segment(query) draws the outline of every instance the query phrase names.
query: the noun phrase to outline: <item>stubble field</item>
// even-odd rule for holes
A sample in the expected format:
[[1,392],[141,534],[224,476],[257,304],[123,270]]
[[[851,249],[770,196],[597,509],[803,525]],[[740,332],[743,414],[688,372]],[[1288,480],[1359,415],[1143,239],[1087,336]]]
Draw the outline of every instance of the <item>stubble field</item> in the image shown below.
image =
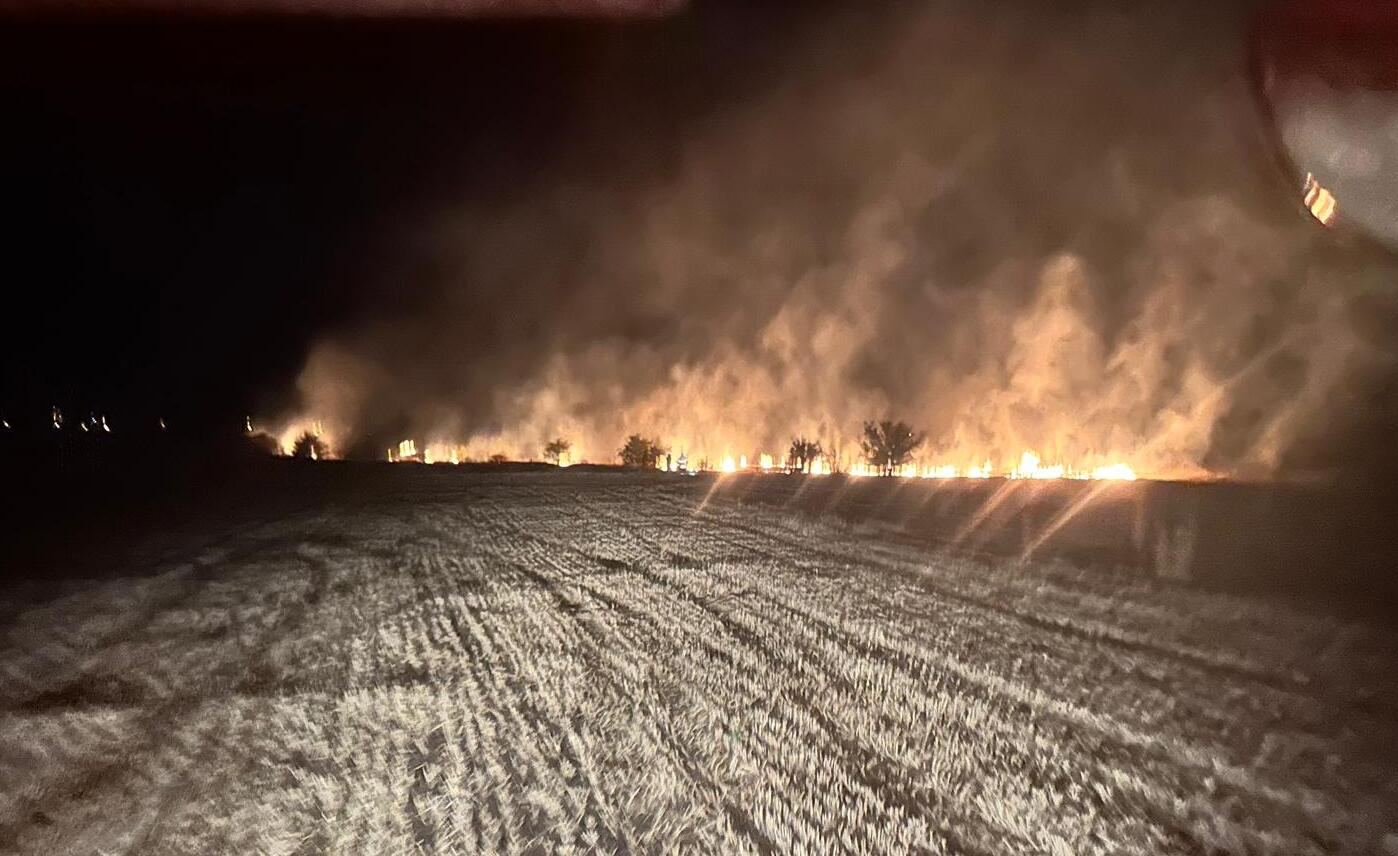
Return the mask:
[[243,527],[180,555],[45,602],[8,609],[0,646],[0,851],[22,853],[659,853],[1398,853],[1398,706],[1392,632],[1255,597],[1230,596],[1045,562],[979,561],[888,537],[884,531],[718,496],[706,502],[706,481],[599,474],[437,474],[396,474],[373,493]]

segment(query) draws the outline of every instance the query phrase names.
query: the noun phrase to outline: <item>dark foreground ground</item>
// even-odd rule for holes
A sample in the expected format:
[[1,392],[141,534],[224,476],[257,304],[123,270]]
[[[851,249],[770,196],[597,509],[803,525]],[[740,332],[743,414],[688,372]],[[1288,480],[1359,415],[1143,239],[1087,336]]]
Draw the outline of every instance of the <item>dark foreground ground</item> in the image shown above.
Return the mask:
[[908,486],[752,478],[721,481],[608,473],[472,473],[442,468],[311,465],[228,475],[216,488],[109,514],[106,525],[54,541],[52,532],[14,532],[0,626],[0,853],[557,852],[1398,853],[1398,637],[1381,619],[1326,601],[1309,608],[1298,583],[1341,567],[1347,590],[1374,567],[1321,533],[1283,562],[1285,596],[1271,594],[1253,578],[1279,560],[1250,558],[1247,572],[1228,577],[1223,545],[1270,542],[1252,494],[1175,496],[1158,487]]

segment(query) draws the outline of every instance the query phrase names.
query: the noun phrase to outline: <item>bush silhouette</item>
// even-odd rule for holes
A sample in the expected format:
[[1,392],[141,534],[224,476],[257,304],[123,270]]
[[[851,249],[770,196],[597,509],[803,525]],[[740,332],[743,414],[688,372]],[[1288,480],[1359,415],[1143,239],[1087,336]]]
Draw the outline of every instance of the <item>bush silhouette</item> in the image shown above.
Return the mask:
[[631,434],[619,453],[622,465],[635,468],[655,468],[660,457],[664,454],[664,450],[659,446],[658,441],[647,439],[638,434]]
[[295,440],[291,453],[292,458],[301,458],[315,460],[326,459],[329,455],[329,449],[326,443],[317,435],[308,431],[303,433]]
[[908,424],[898,421],[885,420],[878,422],[864,422],[864,436],[861,442],[861,447],[867,461],[883,475],[891,477],[897,469],[910,462],[913,452],[925,441],[925,434],[915,432]]

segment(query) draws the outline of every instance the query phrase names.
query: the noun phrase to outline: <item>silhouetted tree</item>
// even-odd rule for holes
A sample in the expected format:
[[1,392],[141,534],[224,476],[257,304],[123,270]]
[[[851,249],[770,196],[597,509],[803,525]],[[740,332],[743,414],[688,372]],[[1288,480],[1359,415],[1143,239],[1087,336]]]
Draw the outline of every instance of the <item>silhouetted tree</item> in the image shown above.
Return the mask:
[[812,466],[820,457],[822,453],[821,444],[817,441],[809,440],[803,437],[797,437],[792,441],[788,454],[788,465],[797,472],[809,472]]
[[503,464],[508,462],[509,460],[508,456],[502,453],[496,453],[489,456],[488,462],[492,464]]
[[291,454],[293,458],[322,459],[328,457],[329,451],[328,447],[320,437],[312,432],[306,431],[299,436],[294,442]]
[[905,422],[884,420],[879,422],[865,422],[861,447],[866,460],[883,475],[890,476],[898,469],[910,461],[913,453],[925,441],[925,434],[917,433]]
[[556,465],[560,465],[571,449],[571,443],[563,438],[557,438],[547,444],[544,448],[544,456],[545,460]]
[[619,452],[619,456],[623,465],[638,468],[655,468],[658,460],[665,453],[657,441],[647,439],[638,434],[634,434],[629,436],[625,444]]

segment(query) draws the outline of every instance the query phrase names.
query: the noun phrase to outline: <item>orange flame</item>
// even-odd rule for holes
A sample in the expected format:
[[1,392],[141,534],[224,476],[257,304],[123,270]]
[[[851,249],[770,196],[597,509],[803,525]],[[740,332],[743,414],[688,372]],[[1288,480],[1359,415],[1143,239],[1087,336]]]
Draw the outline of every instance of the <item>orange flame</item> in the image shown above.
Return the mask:
[[[997,468],[989,457],[965,467],[943,462],[906,464],[896,468],[893,475],[904,478],[941,479],[986,479],[998,476],[1009,479],[1127,481],[1136,480],[1138,476],[1134,468],[1123,461],[1096,462],[1081,466],[1060,462],[1046,463],[1035,450],[1024,450],[1013,464]],[[432,443],[420,447],[414,439],[406,439],[386,451],[389,462],[462,463],[470,460],[467,446],[444,443]],[[748,456],[726,454],[713,466],[706,462],[696,469],[690,466],[687,453],[669,461],[669,471],[693,472],[706,467],[712,472],[734,473],[749,469]],[[762,472],[789,471],[795,466],[787,460],[762,451],[756,458],[756,469]],[[804,472],[818,476],[829,475],[836,471],[838,462],[826,455],[808,463]],[[858,477],[882,475],[881,469],[866,462],[857,462],[847,468],[848,475]],[[288,449],[304,428],[298,424],[287,430],[282,437],[283,446]],[[656,460],[656,469],[667,470],[666,458]],[[582,462],[580,458],[559,461],[560,466]],[[320,423],[311,423],[318,433]]]

